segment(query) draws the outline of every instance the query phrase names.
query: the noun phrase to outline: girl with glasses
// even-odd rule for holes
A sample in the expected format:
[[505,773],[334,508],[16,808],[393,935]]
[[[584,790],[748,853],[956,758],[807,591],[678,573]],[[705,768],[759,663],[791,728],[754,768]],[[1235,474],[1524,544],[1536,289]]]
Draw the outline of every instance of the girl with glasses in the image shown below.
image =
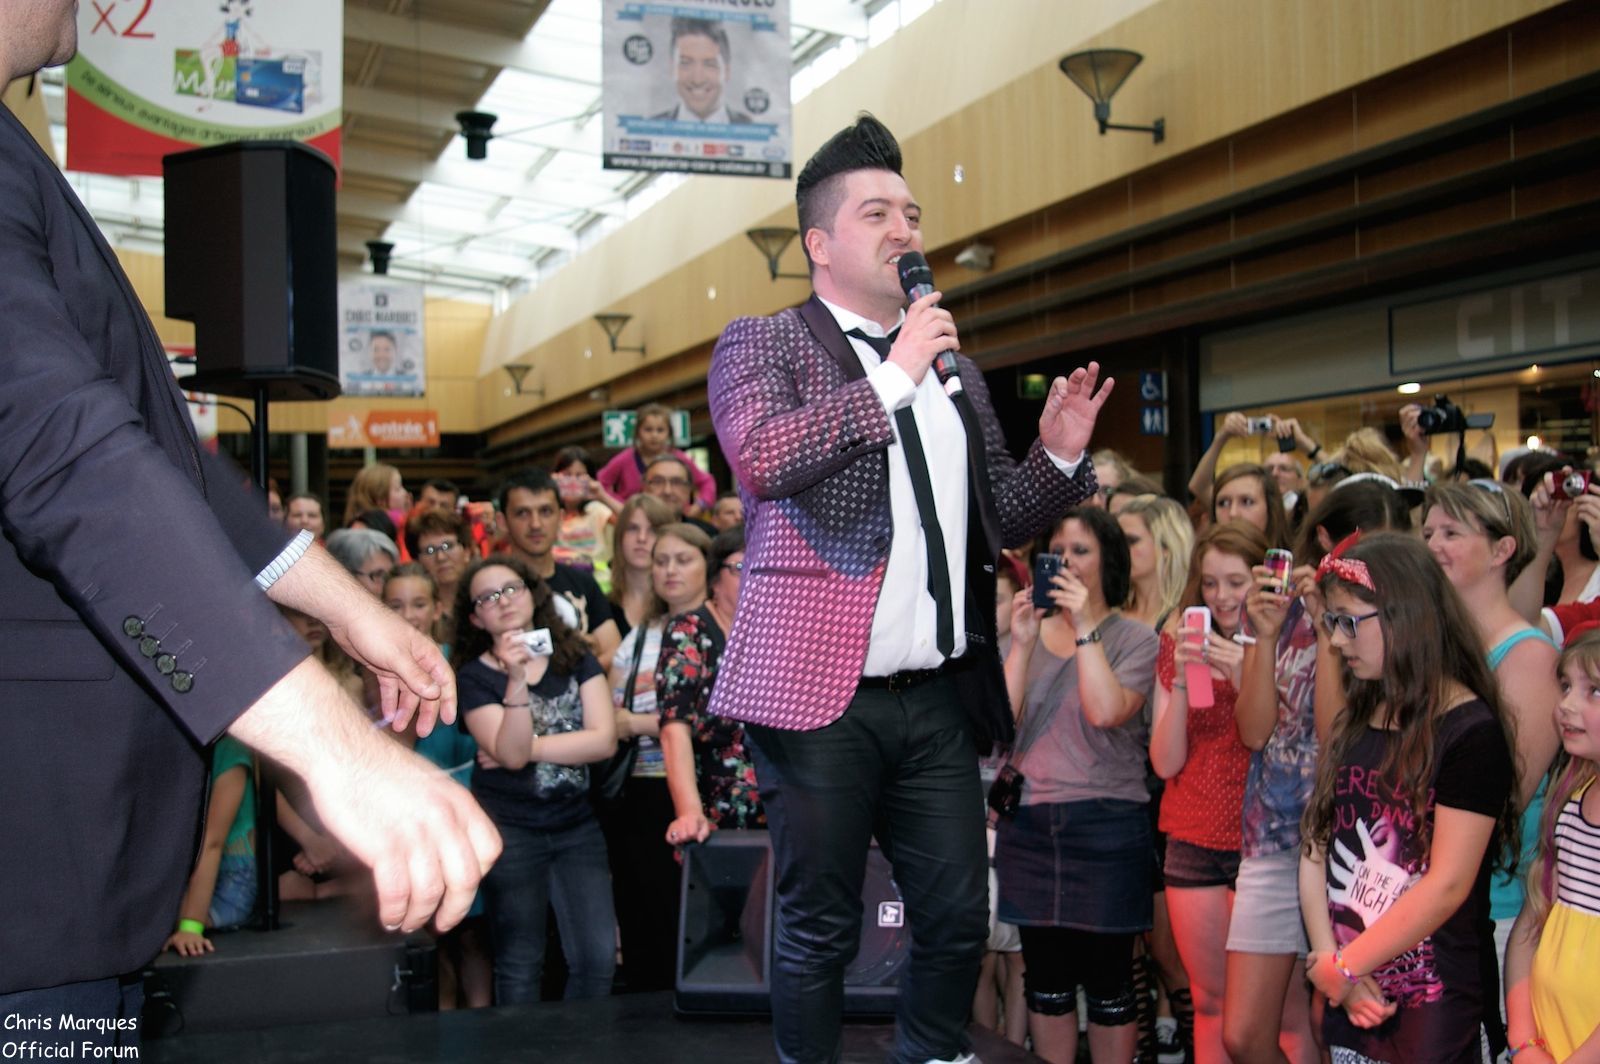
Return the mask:
[[494,986],[497,1005],[539,1001],[548,907],[553,907],[569,969],[567,999],[608,996],[615,967],[615,923],[605,843],[589,799],[588,764],[612,756],[617,740],[609,690],[603,671],[582,637],[560,621],[548,586],[519,560],[499,554],[475,563],[463,576],[457,598],[454,652],[461,719],[491,763],[480,760],[472,774],[472,792],[501,834],[504,850],[482,883],[494,940]]
[[[1442,483],[1429,487],[1424,504],[1423,537],[1431,553],[1465,603],[1485,646],[1506,712],[1515,724],[1515,747],[1521,784],[1517,804],[1524,812],[1521,828],[1526,845],[1534,842],[1543,805],[1541,782],[1560,746],[1554,723],[1554,709],[1561,696],[1556,680],[1557,646],[1543,631],[1530,624],[1515,610],[1507,591],[1536,553],[1532,510],[1520,494],[1493,481],[1473,481],[1466,484]],[[1491,887],[1491,915],[1496,925],[1497,958],[1502,961],[1513,921],[1522,907],[1523,888],[1519,876],[1496,874]],[[1525,852],[1520,863],[1525,865],[1532,855]]]
[[1497,1011],[1493,935],[1487,927],[1490,872],[1506,844],[1517,839],[1515,772],[1507,719],[1472,615],[1423,544],[1411,536],[1378,533],[1330,554],[1319,566],[1317,581],[1325,607],[1321,622],[1343,663],[1343,705],[1323,755],[1302,827],[1308,845],[1301,858],[1301,905],[1313,952],[1307,958],[1307,976],[1329,1001],[1322,1029],[1335,1062],[1402,1061],[1423,1063],[1485,1060],[1505,1046]]
[[1234,1064],[1311,1064],[1321,1058],[1311,1034],[1310,1003],[1302,975],[1307,944],[1298,901],[1300,822],[1311,793],[1324,719],[1329,729],[1337,708],[1341,663],[1322,624],[1322,599],[1315,582],[1315,567],[1334,545],[1355,530],[1410,529],[1409,509],[1397,491],[1374,481],[1340,488],[1311,510],[1295,549],[1296,567],[1286,594],[1266,567],[1258,567],[1246,608],[1256,643],[1245,647],[1235,718],[1241,742],[1252,751],[1242,801],[1240,863],[1228,933],[1223,1018],[1223,1043]]

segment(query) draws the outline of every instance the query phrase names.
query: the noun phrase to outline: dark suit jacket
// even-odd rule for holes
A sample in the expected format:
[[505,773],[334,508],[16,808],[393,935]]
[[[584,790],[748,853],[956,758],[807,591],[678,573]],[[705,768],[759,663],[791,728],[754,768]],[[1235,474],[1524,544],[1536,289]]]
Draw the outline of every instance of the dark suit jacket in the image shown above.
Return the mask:
[[[858,686],[894,529],[892,522],[886,451],[893,439],[892,422],[831,312],[814,297],[808,303],[767,318],[741,318],[727,326],[717,344],[708,381],[709,403],[721,446],[737,478],[745,506],[746,554],[739,606],[712,696],[711,713],[779,728],[809,730],[825,726],[841,716]],[[979,726],[1008,737],[1010,721],[994,634],[994,566],[1000,547],[1025,542],[1096,489],[1091,462],[1084,461],[1071,479],[1054,465],[1037,439],[1020,465],[1010,456],[978,367],[963,356],[959,365],[983,439],[969,442],[969,469],[976,444],[989,473],[970,482],[966,606],[968,651],[980,664],[969,705]]]
[[253,581],[253,575],[282,550],[289,535],[271,524],[236,474],[203,453],[155,332],[110,249],[57,170],[9,111],[0,106],[0,811],[0,993],[100,978],[134,970],[153,956],[171,929],[197,846],[208,764],[203,747],[308,653]]

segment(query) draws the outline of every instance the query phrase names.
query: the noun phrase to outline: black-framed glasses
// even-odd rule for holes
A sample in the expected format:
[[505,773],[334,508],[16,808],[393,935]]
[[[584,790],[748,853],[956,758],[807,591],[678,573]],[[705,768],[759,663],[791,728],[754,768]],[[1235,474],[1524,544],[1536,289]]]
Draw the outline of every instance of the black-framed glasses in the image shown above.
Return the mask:
[[472,606],[476,609],[495,604],[503,598],[509,601],[514,599],[528,589],[525,582],[518,580],[512,582],[497,590],[490,591],[471,599]]
[[743,560],[735,562],[725,562],[719,567],[722,569],[730,570],[741,575],[744,570],[745,564]]
[[437,555],[445,555],[454,550],[459,548],[460,544],[453,540],[447,540],[440,543],[421,548],[420,553],[431,558]]
[[1356,638],[1358,629],[1360,623],[1379,616],[1380,610],[1358,615],[1327,610],[1322,615],[1322,625],[1330,635],[1337,632],[1352,640]]

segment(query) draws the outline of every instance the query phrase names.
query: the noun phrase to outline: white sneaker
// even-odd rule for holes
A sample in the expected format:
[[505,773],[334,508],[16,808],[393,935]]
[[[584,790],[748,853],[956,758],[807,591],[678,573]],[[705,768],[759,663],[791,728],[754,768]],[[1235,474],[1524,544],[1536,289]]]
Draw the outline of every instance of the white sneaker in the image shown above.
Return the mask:
[[1157,1064],[1185,1064],[1185,1054],[1178,1039],[1176,1018],[1159,1016],[1156,1020],[1157,1036]]

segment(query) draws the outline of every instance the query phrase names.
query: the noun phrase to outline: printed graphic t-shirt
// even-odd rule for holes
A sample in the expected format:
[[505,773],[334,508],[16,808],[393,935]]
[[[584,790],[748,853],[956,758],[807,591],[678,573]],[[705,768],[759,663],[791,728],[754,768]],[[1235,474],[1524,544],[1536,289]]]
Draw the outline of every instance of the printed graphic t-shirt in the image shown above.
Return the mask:
[[[1396,1015],[1376,1029],[1355,1028],[1342,1009],[1328,1008],[1323,1026],[1328,1046],[1349,1049],[1368,1059],[1409,1064],[1477,1059],[1480,1023],[1492,1015],[1497,1023],[1498,980],[1489,912],[1489,867],[1498,842],[1490,841],[1468,899],[1430,936],[1372,973],[1387,999],[1399,1005]],[[1336,941],[1343,947],[1379,918],[1428,868],[1422,837],[1402,780],[1392,778],[1383,762],[1400,733],[1368,728],[1336,771],[1333,833],[1326,864],[1329,909]],[[1494,818],[1503,807],[1512,786],[1512,760],[1503,729],[1482,701],[1472,700],[1447,713],[1437,724],[1436,770],[1424,817],[1431,828],[1437,804]]]

